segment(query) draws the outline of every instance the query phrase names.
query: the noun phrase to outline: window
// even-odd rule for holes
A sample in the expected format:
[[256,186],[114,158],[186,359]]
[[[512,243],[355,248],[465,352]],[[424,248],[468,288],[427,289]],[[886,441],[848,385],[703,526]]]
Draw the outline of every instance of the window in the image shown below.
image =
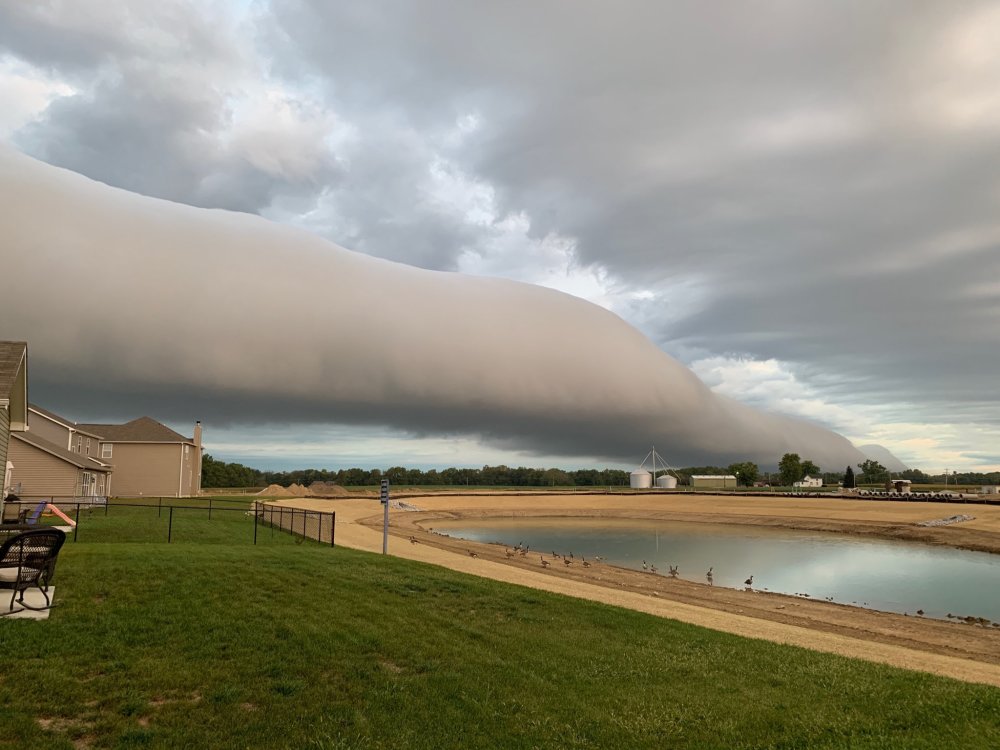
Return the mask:
[[189,454],[189,452],[190,446],[186,445],[184,447],[184,454],[186,458]]
[[88,437],[86,440],[86,453],[89,457],[90,453],[91,443],[91,439]]
[[112,458],[113,449],[113,445],[109,443],[105,443],[101,445],[101,457],[107,459]]
[[78,435],[77,440],[76,452],[80,454],[82,447],[82,440],[83,440],[82,436]]

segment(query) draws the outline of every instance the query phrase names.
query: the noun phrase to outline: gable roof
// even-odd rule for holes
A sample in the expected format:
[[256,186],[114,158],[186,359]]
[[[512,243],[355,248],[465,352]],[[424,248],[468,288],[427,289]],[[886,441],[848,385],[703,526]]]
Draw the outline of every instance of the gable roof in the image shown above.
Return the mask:
[[112,470],[112,466],[83,455],[72,452],[31,432],[11,433],[11,438],[21,441],[56,457],[75,466],[86,470],[108,472]]
[[192,439],[183,436],[150,417],[144,416],[121,425],[103,424],[78,424],[77,429],[94,434],[109,442],[145,442],[168,443],[193,443]]
[[0,399],[6,400],[14,386],[19,372],[26,356],[27,342],[0,341]]

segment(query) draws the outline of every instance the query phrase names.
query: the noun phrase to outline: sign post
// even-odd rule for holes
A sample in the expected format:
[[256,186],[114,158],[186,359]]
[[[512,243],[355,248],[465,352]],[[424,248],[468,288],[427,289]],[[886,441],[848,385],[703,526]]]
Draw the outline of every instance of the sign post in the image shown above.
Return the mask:
[[383,554],[387,554],[388,533],[389,519],[389,483],[388,479],[382,479],[380,489],[380,500],[383,505],[384,512],[383,531]]

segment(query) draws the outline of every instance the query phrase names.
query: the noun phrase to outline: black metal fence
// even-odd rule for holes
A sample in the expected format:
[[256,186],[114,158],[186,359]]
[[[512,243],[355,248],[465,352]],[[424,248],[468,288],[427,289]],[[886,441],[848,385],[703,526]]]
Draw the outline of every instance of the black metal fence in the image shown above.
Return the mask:
[[[166,520],[165,542],[172,543],[175,535],[174,517],[182,518],[194,512],[203,513],[206,520],[211,521],[214,514],[239,513],[253,518],[252,544],[256,545],[262,528],[286,532],[294,536],[334,546],[335,542],[336,513],[272,505],[265,502],[255,501],[248,506],[244,500],[237,501],[213,498],[192,498],[190,502],[170,497],[146,497],[140,503],[87,497],[20,497],[16,500],[7,500],[4,504],[4,523],[0,525],[0,534],[9,534],[36,527],[43,523],[42,514],[60,518],[63,522],[72,521],[72,541],[77,541],[82,527],[86,529],[88,519],[96,515],[106,517],[114,510],[128,508],[156,512],[157,518]],[[50,503],[59,509],[59,513],[53,513],[47,507]]]
[[262,524],[272,528],[277,528],[308,539],[334,546],[336,513],[277,506],[264,502],[254,501],[255,529]]

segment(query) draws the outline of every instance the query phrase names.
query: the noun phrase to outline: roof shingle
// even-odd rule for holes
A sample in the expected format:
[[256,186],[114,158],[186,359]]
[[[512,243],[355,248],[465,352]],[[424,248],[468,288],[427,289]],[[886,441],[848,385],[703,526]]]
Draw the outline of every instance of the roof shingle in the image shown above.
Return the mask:
[[79,430],[98,435],[110,442],[148,442],[193,443],[192,439],[181,435],[155,420],[145,416],[120,425],[106,424],[76,424]]
[[27,348],[27,342],[0,341],[0,397],[6,398],[13,387]]

